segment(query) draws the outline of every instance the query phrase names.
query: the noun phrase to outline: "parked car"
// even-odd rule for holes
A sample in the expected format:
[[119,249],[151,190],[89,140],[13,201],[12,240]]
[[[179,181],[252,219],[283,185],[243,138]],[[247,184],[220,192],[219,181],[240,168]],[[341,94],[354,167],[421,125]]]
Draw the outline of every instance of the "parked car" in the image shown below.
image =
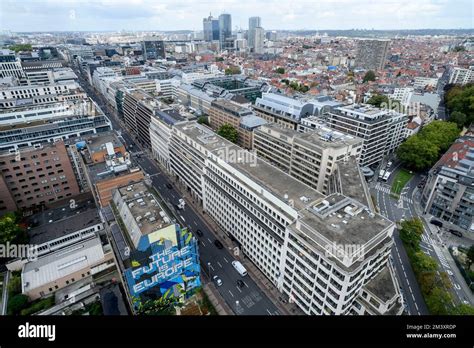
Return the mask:
[[223,249],[223,245],[220,241],[216,239],[214,242],[214,245],[219,249]]
[[202,237],[203,235],[202,231],[198,229],[197,228],[196,233],[199,237]]
[[216,286],[220,287],[223,283],[221,279],[216,275],[213,278],[213,280],[216,285]]
[[449,232],[454,235],[459,237],[463,237],[463,236],[462,232],[452,229],[450,229]]
[[168,189],[172,189],[174,187],[169,183],[167,183],[166,186]]
[[430,223],[436,226],[441,227],[443,226],[443,223],[442,222],[438,220],[433,219],[429,221],[431,222]]
[[238,287],[242,288],[242,287],[246,286],[245,285],[243,281],[239,279],[238,281],[237,279],[237,283]]

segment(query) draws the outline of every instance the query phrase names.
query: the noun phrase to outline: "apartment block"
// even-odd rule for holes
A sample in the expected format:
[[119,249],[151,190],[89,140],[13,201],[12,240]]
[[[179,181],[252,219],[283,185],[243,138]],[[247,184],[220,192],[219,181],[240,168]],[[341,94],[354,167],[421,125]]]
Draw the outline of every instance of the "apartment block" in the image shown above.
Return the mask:
[[[5,151],[0,154],[0,169],[3,183],[5,183],[6,189],[0,192],[0,202],[0,210],[4,212],[19,209],[27,209],[37,207],[44,207],[49,205],[53,202],[72,197],[80,193],[75,174],[72,167],[69,156],[63,141],[62,141],[31,147],[27,147],[17,151]],[[11,203],[12,199],[16,205],[13,210]]]
[[373,70],[382,70],[386,61],[387,57],[390,40],[363,39],[357,41],[357,48],[355,64],[356,67]]
[[363,166],[369,166],[380,162],[384,156],[393,152],[397,149],[406,136],[406,129],[408,122],[408,116],[391,110],[380,109],[372,106],[353,104],[353,105],[335,108],[333,111],[327,113],[326,120],[329,127],[335,130],[357,137],[362,138],[364,141],[360,157],[360,164]]
[[209,118],[210,124],[213,129],[217,130],[222,126],[226,124],[233,126],[238,132],[238,137],[237,144],[247,149],[251,149],[253,142],[253,131],[258,127],[266,123],[267,123],[264,119],[255,115],[251,110],[230,101],[223,99],[217,99],[211,103],[211,107],[209,111]]
[[474,82],[474,67],[470,67],[469,69],[459,67],[455,67],[452,71],[448,83],[453,84],[458,84],[463,85]]
[[293,177],[322,193],[328,193],[329,179],[334,172],[337,162],[346,160],[353,155],[357,160],[361,153],[363,140],[359,138],[338,132],[323,126],[310,132],[302,133],[281,126],[277,124],[268,124],[260,127],[254,132],[254,149],[259,157],[263,158]]
[[256,114],[269,122],[277,123],[287,128],[296,130],[298,125],[303,118],[313,115],[313,104],[308,102],[295,99],[282,95],[274,93],[264,93],[260,99],[258,97],[253,108]]
[[458,139],[448,150],[429,172],[428,179],[422,194],[421,203],[424,208],[424,212],[444,221],[446,225],[450,225],[452,228],[473,233],[474,231],[473,217],[474,205],[474,174],[473,170],[474,164],[474,137],[470,136],[465,136]]

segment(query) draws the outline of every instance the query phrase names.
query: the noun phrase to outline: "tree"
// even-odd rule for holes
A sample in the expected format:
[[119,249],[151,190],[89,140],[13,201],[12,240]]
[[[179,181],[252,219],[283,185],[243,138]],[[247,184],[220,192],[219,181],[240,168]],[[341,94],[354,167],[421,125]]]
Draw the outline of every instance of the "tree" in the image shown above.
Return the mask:
[[474,315],[474,307],[468,304],[461,304],[455,307],[454,308],[450,314],[457,315]]
[[376,77],[375,73],[373,72],[375,71],[370,70],[364,75],[363,82],[364,83],[365,83],[369,81],[375,81]]
[[381,104],[385,104],[386,107],[388,107],[390,99],[385,95],[381,95],[377,94],[375,95],[373,95],[367,102],[367,104],[370,104],[380,108],[383,105]]
[[9,48],[17,53],[23,51],[32,51],[32,45],[30,44],[17,44],[9,47]]
[[279,74],[283,74],[285,73],[285,69],[281,67],[279,67],[274,71]]
[[436,315],[447,315],[452,313],[453,309],[452,301],[453,301],[451,294],[445,290],[441,289],[442,288],[435,287],[431,292],[426,298],[426,303],[429,310],[431,314]]
[[439,153],[439,147],[427,140],[415,135],[408,138],[405,142],[401,144],[397,150],[397,156],[403,163],[407,167],[414,170],[419,171],[429,168],[437,161]]
[[235,66],[230,66],[230,67],[225,69],[225,75],[236,75],[241,74],[241,71],[239,67]]
[[234,143],[237,143],[238,137],[238,132],[232,125],[228,124],[224,124],[218,129],[217,134],[230,141]]
[[[451,115],[455,112],[460,112],[466,116],[466,120],[463,126],[467,127],[474,122],[474,84],[468,84],[463,87],[456,85],[451,85],[446,88],[445,99],[445,103],[449,112]],[[459,119],[459,114],[458,117],[455,119]]]
[[5,244],[8,242],[13,243],[25,243],[27,240],[27,236],[26,232],[19,226],[17,222],[17,218],[14,213],[6,213],[0,220],[0,243]]
[[474,245],[471,245],[467,252],[467,259],[468,267],[467,267],[469,270],[471,266],[474,262]]
[[417,218],[412,219],[404,221],[401,224],[400,235],[400,239],[408,246],[417,252],[419,249],[419,244],[421,240],[421,237],[423,233],[423,224],[421,220]]
[[200,116],[197,121],[200,125],[201,124],[209,125],[208,118],[207,116],[203,115],[204,116]]
[[9,298],[8,303],[8,314],[10,315],[14,315],[20,313],[20,311],[26,307],[28,302],[28,296],[22,294],[18,294]]
[[427,139],[431,142],[439,146],[441,152],[443,153],[449,149],[449,148],[459,135],[459,130],[456,124],[451,122],[439,121],[433,121],[422,129],[419,136]]
[[171,298],[166,298],[162,297],[152,300],[148,300],[143,303],[137,300],[138,307],[137,314],[140,315],[174,315],[176,312],[174,308],[175,303],[177,299]]
[[467,117],[464,113],[457,111],[453,111],[455,112],[452,112],[448,120],[450,121],[448,122],[452,122],[456,123],[459,129],[462,129],[466,123]]

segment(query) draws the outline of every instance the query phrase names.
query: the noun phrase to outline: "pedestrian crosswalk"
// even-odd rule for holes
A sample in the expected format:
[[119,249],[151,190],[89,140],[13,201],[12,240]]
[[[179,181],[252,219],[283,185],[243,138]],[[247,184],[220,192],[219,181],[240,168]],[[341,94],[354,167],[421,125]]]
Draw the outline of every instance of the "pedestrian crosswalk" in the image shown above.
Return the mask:
[[[375,187],[376,190],[389,194],[391,193],[391,187],[389,186],[378,182]],[[408,203],[413,204],[413,200],[410,198],[406,196],[402,194],[400,197],[401,200]]]

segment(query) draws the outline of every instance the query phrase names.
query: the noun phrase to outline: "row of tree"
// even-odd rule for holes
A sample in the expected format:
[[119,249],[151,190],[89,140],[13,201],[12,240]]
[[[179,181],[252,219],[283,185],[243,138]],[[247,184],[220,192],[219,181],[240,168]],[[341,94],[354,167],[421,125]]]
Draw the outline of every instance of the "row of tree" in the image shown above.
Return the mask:
[[397,155],[406,167],[417,171],[421,171],[432,167],[444,152],[446,152],[459,135],[459,130],[456,123],[440,121],[433,121],[422,129],[419,133],[409,137],[405,142],[401,144],[397,150]]
[[438,315],[474,315],[474,307],[464,304],[454,305],[453,297],[449,290],[452,286],[448,276],[446,273],[438,270],[438,264],[434,259],[423,252],[420,247],[421,237],[423,233],[423,222],[418,218],[401,222],[400,237],[404,244],[411,264],[427,306],[431,314]]
[[445,94],[445,104],[448,110],[450,115],[448,120],[457,124],[460,129],[464,127],[469,127],[470,124],[474,122],[474,84],[469,84],[462,87],[458,85],[450,86]]

